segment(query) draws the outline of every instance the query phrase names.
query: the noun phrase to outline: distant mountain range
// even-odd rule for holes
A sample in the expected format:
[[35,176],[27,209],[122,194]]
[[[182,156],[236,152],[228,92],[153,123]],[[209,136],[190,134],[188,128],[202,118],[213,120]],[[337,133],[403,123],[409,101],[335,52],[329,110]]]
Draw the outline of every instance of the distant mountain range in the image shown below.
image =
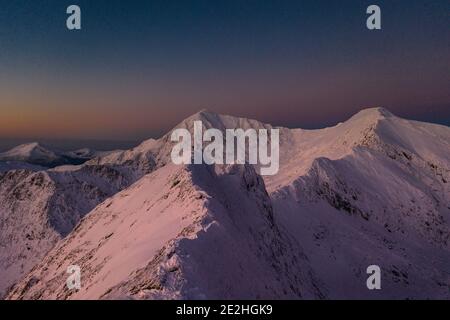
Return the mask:
[[45,146],[44,146],[39,143],[35,142],[20,145],[6,152],[0,153],[0,166],[6,162],[10,163],[15,163],[19,162],[44,167],[51,168],[63,165],[79,165],[97,156],[105,154],[105,152],[98,152],[87,148],[74,151],[66,152]]
[[[158,140],[150,139],[133,149],[100,154],[87,150],[69,153],[59,153],[34,144],[20,146],[2,154],[0,158],[11,166],[0,171],[0,295],[7,299],[362,299],[450,299],[450,127],[402,119],[379,107],[361,111],[347,121],[330,128],[311,130],[280,128],[280,170],[277,175],[260,177],[251,165],[195,165],[175,166],[170,160],[171,149],[170,132]],[[258,121],[202,111],[181,122],[177,127],[192,130],[194,121],[201,120],[205,127],[223,130],[228,128],[257,129],[273,127]],[[370,265],[379,265],[382,271],[382,290],[368,291],[366,268]],[[66,288],[68,265],[80,265],[82,272],[82,288],[78,292]],[[30,163],[31,167],[17,166],[21,162]]]

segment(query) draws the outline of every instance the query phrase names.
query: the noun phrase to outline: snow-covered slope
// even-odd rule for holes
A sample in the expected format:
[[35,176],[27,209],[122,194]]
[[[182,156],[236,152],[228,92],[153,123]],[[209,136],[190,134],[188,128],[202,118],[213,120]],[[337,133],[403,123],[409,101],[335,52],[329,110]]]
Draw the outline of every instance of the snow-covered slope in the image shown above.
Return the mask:
[[91,160],[89,163],[94,164],[120,166],[123,170],[127,170],[137,179],[150,172],[171,162],[170,155],[174,144],[171,140],[172,131],[179,128],[183,128],[193,132],[194,122],[201,121],[205,129],[213,128],[221,130],[239,128],[246,130],[251,128],[256,129],[271,129],[270,125],[259,122],[259,121],[225,115],[220,115],[203,110],[182,121],[169,132],[158,140],[150,139],[145,141],[135,148],[123,151],[117,151]]
[[90,211],[98,204],[130,184],[130,181],[117,170],[103,166],[81,166],[63,170],[34,171],[28,170],[13,170],[0,173],[0,297],[7,288],[27,272],[61,239],[71,232],[73,228],[84,215]]
[[355,149],[362,147],[383,153],[391,158],[403,158],[411,154],[417,155],[416,160],[428,162],[439,167],[441,171],[449,168],[450,133],[448,127],[437,125],[405,120],[395,116],[385,109],[381,108],[372,108],[363,110],[345,122],[329,128],[314,130],[304,130],[300,129],[282,130],[280,140],[281,144],[280,157],[280,174],[268,178],[268,186],[272,191],[290,182],[307,173],[314,161],[319,158],[327,158],[331,160],[341,159],[353,153]]
[[[72,173],[91,166],[115,171],[126,182],[90,203],[93,207],[117,191],[136,181],[133,186],[105,201],[85,217],[75,231],[66,230],[68,235],[37,267],[10,292],[9,298],[241,298],[429,298],[450,298],[450,127],[400,119],[381,107],[361,111],[347,121],[331,128],[312,130],[280,128],[280,171],[276,176],[264,176],[264,181],[246,166],[207,167],[203,166],[175,167],[170,162],[170,132],[160,139],[146,141],[132,150],[114,152],[94,159],[79,167],[64,166],[48,171],[71,186],[74,181],[85,181]],[[192,130],[194,120],[202,120],[205,127],[222,129],[231,128],[272,128],[262,122],[201,111],[176,126]],[[78,294],[64,289],[65,269],[70,264],[79,264],[87,274],[83,288]],[[374,263],[383,270],[381,291],[369,291],[366,287],[366,268]],[[71,214],[83,216],[88,208],[75,210],[61,219],[71,221]],[[15,234],[23,225],[12,226],[9,234]],[[252,180],[254,186],[247,188],[246,179]],[[273,280],[274,268],[278,277]],[[30,267],[40,260],[34,259]],[[11,216],[17,209],[8,211]],[[8,221],[0,227],[12,224]]]
[[31,143],[20,145],[8,151],[1,154],[0,155],[1,158],[8,160],[37,161],[55,161],[58,159],[58,155],[54,152],[40,145],[39,143],[35,142],[36,143]]
[[[414,169],[367,150],[358,150],[354,155],[335,161],[323,158],[316,160],[307,175],[301,177],[291,184],[271,194],[277,223],[285,228],[305,247],[313,269],[318,273],[333,298],[393,298],[397,299],[416,298],[450,298],[450,286],[449,269],[450,265],[449,228],[449,193],[443,194],[433,187],[439,184],[438,177],[429,185],[426,179],[420,181],[421,176]],[[383,291],[368,291],[363,284],[367,276],[364,271],[370,265],[379,265],[383,271]],[[441,190],[445,186],[441,183]]]
[[94,157],[103,155],[104,153],[97,152],[89,149],[84,149],[71,152],[64,152],[57,150],[53,150],[49,147],[44,146],[39,143],[35,142],[20,145],[10,150],[0,154],[0,163],[9,161],[20,162],[51,168],[62,165],[73,164],[81,164]]
[[[450,129],[447,127],[403,120],[382,109],[369,109],[361,112],[346,122],[333,128],[310,132],[294,131],[293,138],[300,147],[284,162],[279,175],[265,178],[270,188],[277,222],[288,230],[305,247],[313,269],[320,274],[319,278],[324,282],[332,298],[450,298]],[[383,271],[383,291],[369,291],[362,285],[367,277],[364,270],[371,264],[379,265]]]
[[[8,299],[86,299],[110,298],[165,299],[282,298],[318,298],[323,295],[317,288],[316,280],[300,248],[280,231],[273,221],[272,208],[262,180],[251,167],[213,167],[201,166],[179,167],[168,165],[141,179],[134,185],[106,201],[85,217],[80,225],[62,242],[18,285],[9,294]],[[77,292],[66,290],[66,272],[68,265],[78,264],[82,269],[83,289]]]
[[[367,220],[375,217],[384,223],[394,219],[412,227],[433,242],[448,247],[450,239],[448,220],[450,216],[450,131],[448,127],[403,120],[382,109],[369,109],[361,112],[343,124],[330,129],[323,129],[327,132],[313,132],[318,137],[312,137],[310,133],[294,132],[294,137],[299,141],[316,140],[328,135],[323,143],[315,143],[315,148],[306,146],[307,142],[295,144],[299,149],[291,148],[299,155],[291,154],[280,170],[280,174],[266,179],[272,193],[289,191],[296,198],[321,198],[326,200],[333,206],[358,214]],[[309,151],[302,152],[302,147]]]

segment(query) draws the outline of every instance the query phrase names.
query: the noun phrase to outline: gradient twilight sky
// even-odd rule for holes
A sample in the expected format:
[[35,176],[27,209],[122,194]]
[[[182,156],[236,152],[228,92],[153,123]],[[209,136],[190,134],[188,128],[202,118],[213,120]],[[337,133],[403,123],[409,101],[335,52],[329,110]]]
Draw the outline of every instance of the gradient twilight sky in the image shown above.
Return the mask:
[[[450,125],[450,2],[417,0],[340,0],[294,0],[179,0],[129,0],[0,0],[0,138],[33,138],[135,140],[158,136],[186,117],[204,108],[222,113],[253,118],[274,124],[294,127],[313,128],[331,125],[346,119],[363,107],[384,106],[400,116]],[[77,3],[82,9],[82,31],[66,30],[66,7]],[[382,31],[369,31],[366,27],[366,8],[372,3],[382,8]]]

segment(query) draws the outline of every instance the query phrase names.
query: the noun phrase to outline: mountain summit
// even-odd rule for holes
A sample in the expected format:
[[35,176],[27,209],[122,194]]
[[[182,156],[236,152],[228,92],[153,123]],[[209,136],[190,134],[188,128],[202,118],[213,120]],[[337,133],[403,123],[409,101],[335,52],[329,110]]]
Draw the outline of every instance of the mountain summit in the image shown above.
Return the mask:
[[[151,139],[132,149],[99,156],[79,166],[65,166],[43,171],[13,170],[0,173],[0,274],[0,287],[9,299],[174,299],[270,299],[274,298],[399,299],[449,299],[450,235],[450,127],[402,119],[380,107],[361,111],[343,123],[329,128],[314,130],[280,128],[280,170],[277,175],[260,177],[250,165],[204,165],[174,166],[170,160],[171,142],[169,133],[157,140]],[[207,127],[228,128],[268,128],[272,126],[257,121],[201,111],[176,126],[191,129],[194,120],[202,120]],[[85,285],[76,293],[65,288],[66,266],[80,265]],[[379,265],[382,271],[382,290],[368,291],[366,270],[369,265]]]

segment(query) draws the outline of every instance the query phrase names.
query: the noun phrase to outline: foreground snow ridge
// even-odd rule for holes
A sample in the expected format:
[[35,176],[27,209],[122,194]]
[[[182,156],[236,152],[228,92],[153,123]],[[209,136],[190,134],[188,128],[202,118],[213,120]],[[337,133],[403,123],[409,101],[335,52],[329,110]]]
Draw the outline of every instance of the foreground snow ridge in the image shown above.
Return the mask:
[[[0,292],[7,299],[365,299],[450,299],[450,127],[400,119],[383,108],[364,109],[347,121],[331,128],[312,130],[280,128],[280,166],[278,175],[261,177],[258,173],[258,165],[174,165],[171,161],[171,131],[160,139],[146,141],[134,149],[107,153],[77,166],[65,166],[48,169],[8,164],[0,173]],[[181,122],[175,129],[183,128],[193,132],[195,121],[201,121],[206,129],[272,129],[270,124],[203,111]],[[382,271],[382,289],[370,291],[366,286],[366,267],[378,264]],[[66,268],[71,265],[80,265],[82,285],[80,290],[68,290]]]

